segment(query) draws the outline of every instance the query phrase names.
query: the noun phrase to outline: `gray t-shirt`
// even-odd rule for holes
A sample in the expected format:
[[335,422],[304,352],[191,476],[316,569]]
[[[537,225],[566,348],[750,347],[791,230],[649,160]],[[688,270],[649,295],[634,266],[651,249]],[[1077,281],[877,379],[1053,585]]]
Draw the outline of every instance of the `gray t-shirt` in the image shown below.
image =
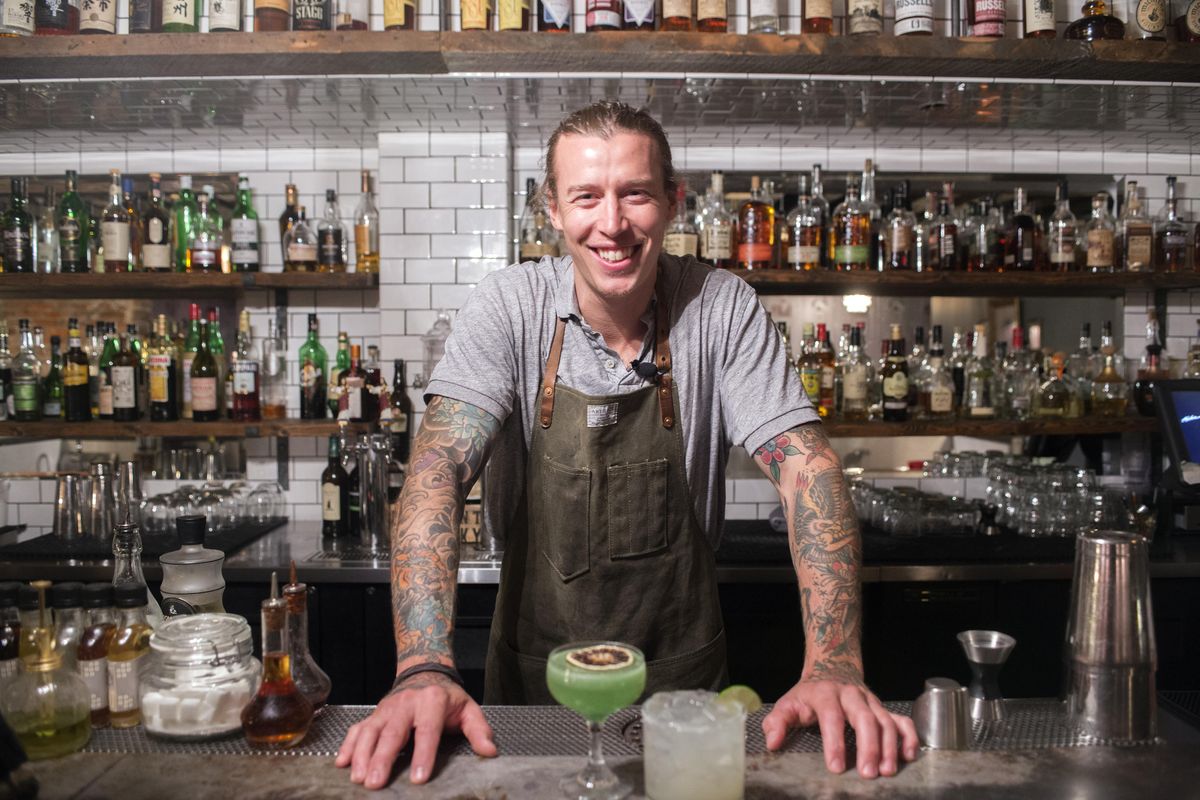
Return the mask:
[[[440,395],[475,405],[504,422],[485,472],[484,522],[501,539],[521,497],[543,370],[558,318],[568,319],[558,381],[584,394],[606,395],[630,392],[648,385],[581,317],[574,291],[572,260],[569,256],[513,265],[488,275],[471,294],[458,315],[443,358],[433,372],[424,397]],[[797,426],[819,420],[793,368],[788,364],[784,346],[754,290],[739,278],[691,259],[663,255],[659,259],[661,285],[670,299],[673,372],[678,393],[687,476],[696,514],[714,549],[719,544],[724,518],[724,473],[730,447],[742,446],[750,455],[769,440]],[[654,303],[643,316],[647,330],[639,360],[652,358],[654,335]]]

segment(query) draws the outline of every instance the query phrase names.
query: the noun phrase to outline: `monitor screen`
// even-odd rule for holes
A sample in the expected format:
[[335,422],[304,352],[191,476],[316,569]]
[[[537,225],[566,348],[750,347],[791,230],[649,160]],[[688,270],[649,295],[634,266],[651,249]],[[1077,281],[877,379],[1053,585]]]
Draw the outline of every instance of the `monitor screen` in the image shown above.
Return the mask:
[[1192,390],[1177,390],[1170,393],[1175,409],[1177,422],[1181,433],[1186,451],[1186,460],[1195,463],[1200,463],[1200,391]]

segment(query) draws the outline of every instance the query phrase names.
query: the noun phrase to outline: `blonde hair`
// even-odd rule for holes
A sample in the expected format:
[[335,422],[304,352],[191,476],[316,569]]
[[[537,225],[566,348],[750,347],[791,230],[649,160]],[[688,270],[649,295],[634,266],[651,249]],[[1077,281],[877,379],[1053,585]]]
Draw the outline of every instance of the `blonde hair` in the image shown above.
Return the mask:
[[549,199],[553,199],[556,192],[555,153],[559,139],[565,135],[595,136],[608,140],[618,131],[642,134],[650,138],[657,146],[662,172],[663,185],[669,197],[673,197],[676,186],[676,177],[672,161],[671,149],[662,126],[645,111],[618,101],[605,99],[594,103],[572,113],[561,121],[549,139],[545,157],[546,178],[545,189]]

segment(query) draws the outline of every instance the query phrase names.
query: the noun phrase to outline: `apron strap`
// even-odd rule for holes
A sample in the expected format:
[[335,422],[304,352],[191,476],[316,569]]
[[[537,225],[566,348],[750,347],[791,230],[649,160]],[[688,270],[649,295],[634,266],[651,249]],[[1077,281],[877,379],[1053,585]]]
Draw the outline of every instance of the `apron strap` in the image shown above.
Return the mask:
[[549,355],[544,370],[540,403],[540,423],[543,428],[550,428],[553,415],[555,385],[563,347],[566,323],[564,319],[558,318],[556,322],[556,328]]
[[656,329],[656,365],[659,374],[657,378],[661,420],[664,427],[670,429],[674,426],[673,380],[671,372],[672,360],[669,342],[670,322],[670,309],[661,283],[657,286]]

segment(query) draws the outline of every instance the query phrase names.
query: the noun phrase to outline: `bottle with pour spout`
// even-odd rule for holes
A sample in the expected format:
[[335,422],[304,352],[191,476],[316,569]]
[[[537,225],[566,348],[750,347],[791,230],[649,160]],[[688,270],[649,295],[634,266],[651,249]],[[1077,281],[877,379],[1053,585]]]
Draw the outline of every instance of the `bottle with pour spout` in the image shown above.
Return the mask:
[[181,545],[179,549],[163,554],[159,559],[163,572],[161,588],[164,616],[172,616],[200,613],[224,613],[223,594],[225,583],[222,574],[224,552],[204,547],[206,528],[206,517],[202,515],[189,515],[176,518],[176,528]]
[[[114,528],[113,544],[114,560],[114,574],[112,582],[115,589],[125,584],[138,584],[147,587],[141,563],[142,543],[140,527],[137,523],[119,523]],[[146,587],[147,606],[145,611],[148,624],[155,629],[163,618],[162,610],[157,600]]]
[[308,588],[306,584],[298,582],[295,561],[290,564],[289,583],[282,588],[287,610],[287,631],[288,651],[293,681],[298,689],[311,703],[316,714],[323,709],[331,691],[331,680],[316,662],[310,652],[308,642],[308,617],[307,610]]
[[243,710],[241,718],[244,735],[251,746],[269,749],[285,749],[299,744],[307,734],[314,713],[312,703],[297,687],[293,680],[288,644],[287,610],[285,601],[279,597],[277,573],[272,573],[271,596],[262,602],[262,647],[263,675],[256,696]]

